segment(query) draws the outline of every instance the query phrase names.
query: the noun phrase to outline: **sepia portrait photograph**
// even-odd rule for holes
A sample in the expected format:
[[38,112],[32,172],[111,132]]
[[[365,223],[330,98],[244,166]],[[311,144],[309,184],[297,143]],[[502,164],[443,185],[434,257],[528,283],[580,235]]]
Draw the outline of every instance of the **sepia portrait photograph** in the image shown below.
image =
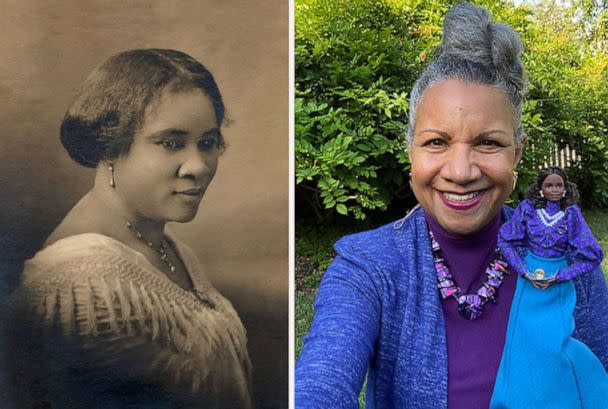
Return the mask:
[[0,19],[3,66],[0,76],[2,132],[0,153],[1,333],[0,407],[10,409],[133,408],[270,409],[288,407],[289,169],[289,2],[275,0],[262,2],[205,0],[147,1],[75,1],[11,0],[3,3]]

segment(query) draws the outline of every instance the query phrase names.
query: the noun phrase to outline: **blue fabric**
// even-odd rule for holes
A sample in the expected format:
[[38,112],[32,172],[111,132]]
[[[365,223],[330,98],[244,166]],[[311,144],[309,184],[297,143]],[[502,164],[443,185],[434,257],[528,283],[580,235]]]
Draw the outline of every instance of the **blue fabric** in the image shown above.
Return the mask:
[[[436,276],[426,223],[422,210],[418,209],[403,221],[386,225],[375,230],[344,237],[335,246],[337,256],[324,275],[315,303],[315,316],[296,366],[295,377],[295,403],[297,409],[316,408],[358,408],[357,398],[367,371],[368,375],[366,408],[446,409],[447,405],[447,352],[444,322],[437,289]],[[608,359],[608,291],[602,273],[599,269],[574,280],[578,300],[574,315],[577,327],[574,335],[589,345],[606,367]],[[509,219],[512,210],[503,208],[503,218]]]
[[[557,283],[544,290],[536,288],[525,278],[519,276],[515,296],[513,300],[504,350],[490,407],[492,409],[526,408],[567,409],[605,409],[608,404],[608,376],[600,361],[586,345],[571,337],[575,324],[572,315],[576,302],[576,291],[572,281]],[[532,272],[539,268],[545,271],[547,278],[551,278],[567,265],[565,257],[555,258],[543,258],[529,251],[524,260],[526,268]]]

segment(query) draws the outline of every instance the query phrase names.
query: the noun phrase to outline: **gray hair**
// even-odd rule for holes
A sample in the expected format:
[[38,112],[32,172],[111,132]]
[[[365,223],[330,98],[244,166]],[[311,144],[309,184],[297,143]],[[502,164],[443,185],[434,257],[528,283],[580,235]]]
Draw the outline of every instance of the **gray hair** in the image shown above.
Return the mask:
[[414,85],[410,97],[408,135],[408,143],[412,144],[417,109],[426,89],[443,80],[452,79],[492,86],[503,92],[508,98],[514,109],[515,141],[521,145],[524,135],[522,124],[522,107],[527,85],[527,80],[520,57],[524,49],[519,35],[508,25],[491,21],[491,14],[486,9],[467,3],[460,3],[449,10],[445,17],[443,25],[443,39],[432,62],[428,65]]

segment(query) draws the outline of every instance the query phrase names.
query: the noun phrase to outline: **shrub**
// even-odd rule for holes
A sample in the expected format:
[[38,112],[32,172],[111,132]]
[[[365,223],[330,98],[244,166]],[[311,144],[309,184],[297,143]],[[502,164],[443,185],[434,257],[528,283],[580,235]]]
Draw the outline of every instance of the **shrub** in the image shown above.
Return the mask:
[[[404,136],[407,124],[408,92],[441,39],[441,27],[444,14],[457,1],[333,0],[299,0],[295,9],[295,61],[296,65],[295,92],[295,126],[296,186],[322,222],[335,213],[363,220],[370,211],[383,210],[396,198],[410,192],[407,180],[409,163]],[[530,78],[530,93],[524,108],[524,125],[528,135],[528,146],[519,169],[520,180],[512,198],[521,198],[541,166],[550,162],[555,149],[568,146],[577,150],[583,159],[567,170],[579,185],[589,204],[608,206],[608,193],[598,181],[608,175],[605,141],[607,131],[604,119],[608,113],[607,69],[606,54],[596,51],[598,42],[588,38],[593,32],[581,30],[584,19],[573,17],[578,9],[541,5],[534,9],[499,0],[477,2],[492,11],[496,20],[506,22],[521,34],[527,50],[523,59]]]

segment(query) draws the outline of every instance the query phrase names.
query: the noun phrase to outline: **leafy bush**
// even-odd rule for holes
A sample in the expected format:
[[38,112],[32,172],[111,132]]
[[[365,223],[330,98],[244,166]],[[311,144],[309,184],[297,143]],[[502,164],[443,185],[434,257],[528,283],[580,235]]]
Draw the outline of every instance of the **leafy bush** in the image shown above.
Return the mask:
[[310,191],[319,208],[332,209],[343,215],[349,214],[358,219],[365,218],[365,209],[385,209],[393,194],[403,187],[409,164],[402,135],[406,128],[407,96],[404,91],[413,80],[422,49],[417,43],[405,40],[413,35],[408,16],[386,2],[352,1],[327,1],[299,2],[296,6],[296,86],[295,119],[296,135],[295,148],[297,160],[296,169],[297,185]]
[[[386,209],[393,199],[410,192],[407,180],[409,165],[404,134],[407,126],[408,92],[441,39],[441,25],[446,11],[458,1],[388,0],[299,0],[295,7],[296,43],[295,125],[296,183],[299,193],[303,194],[321,221],[336,213],[363,220],[370,211]],[[528,146],[520,169],[520,181],[513,197],[521,197],[534,178],[538,168],[549,162],[555,147],[571,146],[582,156],[582,160],[567,171],[579,185],[589,204],[608,206],[608,193],[598,181],[608,175],[607,151],[604,140],[608,132],[604,119],[608,113],[607,62],[606,52],[597,52],[601,31],[580,28],[602,18],[585,9],[587,3],[565,8],[553,4],[532,9],[501,0],[476,2],[491,10],[496,20],[506,22],[521,34],[527,49],[524,62],[530,78],[530,94],[524,108],[524,125],[528,134]]]
[[[552,148],[560,149],[567,146],[575,149],[581,158],[567,169],[569,175],[578,184],[584,206],[608,207],[608,192],[602,185],[608,174],[608,150],[605,141],[608,131],[605,119],[608,114],[608,89],[605,84],[608,77],[608,55],[605,48],[600,48],[603,34],[596,30],[588,31],[589,20],[583,13],[590,13],[585,2],[575,3],[573,7],[565,8],[551,3],[539,5],[534,11],[533,17],[534,21],[523,34],[527,49],[525,64],[531,80],[529,99],[534,106],[531,112],[539,118],[538,126],[526,124],[532,145],[544,144],[545,155]],[[549,159],[536,155],[537,162],[527,164],[526,168],[531,171]]]

